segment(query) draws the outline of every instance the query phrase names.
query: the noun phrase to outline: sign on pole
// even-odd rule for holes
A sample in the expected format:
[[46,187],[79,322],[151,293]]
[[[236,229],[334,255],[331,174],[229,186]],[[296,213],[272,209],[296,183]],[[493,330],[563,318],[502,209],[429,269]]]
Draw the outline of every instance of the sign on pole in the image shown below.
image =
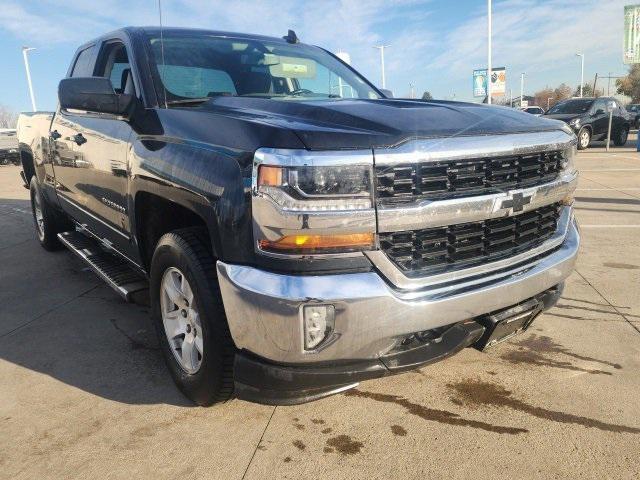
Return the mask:
[[[492,97],[503,96],[506,94],[506,67],[498,67],[492,69],[491,90]],[[474,97],[485,97],[487,94],[487,69],[479,69],[473,71],[473,93]]]
[[633,64],[640,63],[640,5],[629,5],[624,7],[624,45],[623,60],[625,64]]

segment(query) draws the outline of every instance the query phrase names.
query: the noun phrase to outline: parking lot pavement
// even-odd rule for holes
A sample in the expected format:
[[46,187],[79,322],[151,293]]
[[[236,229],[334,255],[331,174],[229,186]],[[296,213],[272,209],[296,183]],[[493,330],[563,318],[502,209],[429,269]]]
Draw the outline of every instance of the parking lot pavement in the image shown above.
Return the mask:
[[67,252],[47,253],[37,245],[31,223],[27,191],[20,186],[17,167],[0,167],[0,443],[0,478],[218,478],[222,479],[307,478],[595,478],[640,478],[640,420],[638,405],[640,352],[640,157],[634,149],[591,149],[580,154],[576,162],[582,172],[575,209],[582,226],[582,253],[558,306],[537,320],[528,333],[483,353],[468,349],[453,358],[412,373],[363,383],[355,390],[306,405],[273,408],[237,401],[206,409],[191,406],[175,389],[162,362],[145,307],[125,304]]

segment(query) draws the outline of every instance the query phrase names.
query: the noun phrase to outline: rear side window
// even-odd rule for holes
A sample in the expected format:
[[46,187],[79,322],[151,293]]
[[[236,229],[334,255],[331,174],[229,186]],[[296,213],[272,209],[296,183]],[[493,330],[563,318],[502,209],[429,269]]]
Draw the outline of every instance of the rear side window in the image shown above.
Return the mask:
[[93,68],[94,64],[93,59],[93,45],[81,51],[77,57],[73,69],[71,73],[71,77],[87,77],[93,75]]

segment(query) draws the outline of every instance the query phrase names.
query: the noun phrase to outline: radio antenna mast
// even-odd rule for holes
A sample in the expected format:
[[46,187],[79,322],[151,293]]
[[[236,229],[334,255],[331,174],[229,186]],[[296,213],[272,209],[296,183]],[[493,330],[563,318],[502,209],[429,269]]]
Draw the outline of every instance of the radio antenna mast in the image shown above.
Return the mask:
[[162,83],[164,98],[164,102],[165,108],[168,108],[167,103],[167,96],[165,84],[165,58],[164,53],[163,32],[162,11],[161,0],[158,0],[158,10],[159,14],[160,34],[161,54],[162,68],[161,79]]

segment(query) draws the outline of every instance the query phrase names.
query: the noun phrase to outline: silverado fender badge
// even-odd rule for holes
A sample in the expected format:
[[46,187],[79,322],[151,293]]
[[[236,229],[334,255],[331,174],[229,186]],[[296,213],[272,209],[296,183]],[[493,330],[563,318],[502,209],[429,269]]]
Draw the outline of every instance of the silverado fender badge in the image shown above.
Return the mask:
[[501,198],[496,201],[498,206],[497,210],[508,209],[511,211],[508,214],[515,212],[520,212],[524,210],[524,206],[531,203],[532,198],[534,194],[515,193],[506,198]]

